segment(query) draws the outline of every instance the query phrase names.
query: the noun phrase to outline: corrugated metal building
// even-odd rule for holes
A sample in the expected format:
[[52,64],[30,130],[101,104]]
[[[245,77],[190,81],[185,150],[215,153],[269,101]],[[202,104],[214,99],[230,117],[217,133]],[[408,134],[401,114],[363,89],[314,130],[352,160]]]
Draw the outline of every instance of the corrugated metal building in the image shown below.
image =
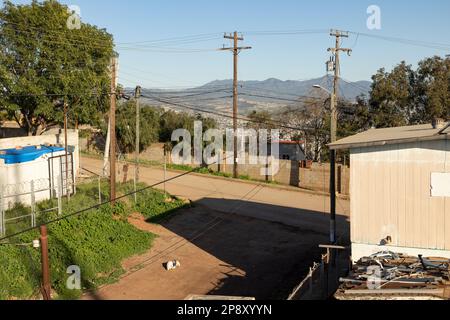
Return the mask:
[[351,157],[350,191],[351,201],[351,227],[352,257],[355,261],[362,257],[384,250],[388,250],[413,255],[422,254],[426,256],[450,257],[450,127],[434,127],[430,125],[414,126],[372,130],[344,139],[330,145],[333,150],[350,149]]

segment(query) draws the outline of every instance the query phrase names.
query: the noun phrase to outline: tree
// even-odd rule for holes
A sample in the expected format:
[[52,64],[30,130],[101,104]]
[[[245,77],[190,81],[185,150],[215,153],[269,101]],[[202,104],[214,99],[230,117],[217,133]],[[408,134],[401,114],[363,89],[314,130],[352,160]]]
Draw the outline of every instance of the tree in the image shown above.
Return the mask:
[[450,58],[444,59],[437,56],[420,60],[417,70],[413,70],[411,66],[402,62],[390,72],[380,69],[377,74],[373,76],[373,82],[369,102],[373,120],[375,126],[380,128],[414,124],[430,123],[433,118],[442,118],[446,119],[450,118]]
[[[131,153],[136,151],[136,108],[135,101],[129,101],[119,106],[116,117],[116,129],[117,141],[121,152],[126,153]],[[161,111],[152,107],[144,104],[141,108],[140,121],[140,150],[144,150],[153,143],[158,142],[159,138],[160,124],[160,117]]]
[[413,123],[429,122],[434,118],[439,118],[450,119],[450,58],[444,59],[436,56],[434,57],[425,59],[419,63],[418,69],[416,73],[415,96],[415,105],[416,103],[415,114],[410,121]]
[[413,86],[415,75],[411,67],[404,62],[399,63],[390,73],[386,72],[384,68],[379,70],[372,78],[373,82],[369,101],[375,125],[378,127],[389,127],[407,125],[412,117],[414,96],[414,86]]
[[107,32],[89,24],[81,23],[81,29],[68,29],[67,22],[71,14],[66,6],[52,0],[41,2],[33,0],[30,5],[16,5],[6,0],[0,14],[0,104],[17,123],[31,135],[38,135],[51,126],[61,124],[63,119],[63,104],[67,103],[71,117],[76,124],[98,124],[101,115],[108,107],[110,81],[109,76],[109,66],[113,51],[113,38]]
[[209,129],[217,128],[217,123],[214,119],[210,118],[206,118],[199,114],[194,115],[184,112],[179,113],[171,110],[161,115],[160,122],[160,142],[171,142],[172,133],[178,129],[185,129],[189,131],[192,136],[194,135],[194,121],[201,121],[203,126],[203,133]]
[[272,116],[267,110],[259,111],[253,110],[255,111],[250,112],[247,117],[247,118],[251,120],[247,123],[247,127],[253,129],[254,129],[258,132],[259,130],[264,129],[270,130],[276,128],[276,126],[273,122]]

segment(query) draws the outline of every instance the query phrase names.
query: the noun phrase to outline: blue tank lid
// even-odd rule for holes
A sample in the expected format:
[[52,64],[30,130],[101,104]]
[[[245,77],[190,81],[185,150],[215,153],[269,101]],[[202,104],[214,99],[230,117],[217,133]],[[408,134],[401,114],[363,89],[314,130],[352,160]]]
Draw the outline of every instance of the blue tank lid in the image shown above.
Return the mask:
[[0,150],[0,159],[3,159],[5,162],[5,164],[16,164],[30,162],[35,160],[46,154],[64,151],[65,149],[61,147],[48,146],[43,145],[39,147],[37,146],[30,146],[24,147],[20,149],[8,149]]

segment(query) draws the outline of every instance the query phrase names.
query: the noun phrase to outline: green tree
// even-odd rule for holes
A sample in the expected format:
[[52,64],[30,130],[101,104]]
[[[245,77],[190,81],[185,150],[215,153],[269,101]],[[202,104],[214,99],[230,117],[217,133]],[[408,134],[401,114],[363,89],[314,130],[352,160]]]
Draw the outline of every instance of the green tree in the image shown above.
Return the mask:
[[179,113],[174,111],[170,110],[161,115],[160,122],[160,142],[171,142],[172,133],[178,129],[185,129],[189,131],[193,137],[194,133],[194,121],[201,121],[203,125],[203,132],[207,131],[208,129],[217,128],[217,123],[214,119],[205,117],[199,114],[194,115],[184,112]]
[[108,107],[110,81],[109,76],[109,66],[113,51],[113,38],[107,32],[89,24],[81,23],[81,29],[68,29],[67,22],[71,14],[67,7],[53,0],[39,2],[34,0],[30,5],[16,5],[6,0],[0,14],[0,105],[31,135],[38,135],[51,126],[61,124],[63,118],[62,107],[67,102],[73,121],[77,124],[98,124],[101,115]]
[[262,111],[253,111],[248,114],[247,118],[251,120],[247,123],[247,127],[250,128],[254,129],[257,131],[261,129],[265,129],[269,130],[277,128],[273,121],[272,116],[268,111],[264,110]]
[[[136,108],[135,101],[129,101],[119,106],[116,116],[116,130],[117,140],[121,152],[128,153],[135,152],[136,140]],[[159,138],[160,122],[160,117],[161,111],[150,106],[144,105],[141,106],[140,123],[140,150],[144,150],[153,143],[158,142]]]
[[415,113],[411,120],[412,123],[430,122],[434,118],[439,118],[450,119],[450,58],[444,59],[436,56],[434,57],[425,59],[419,63],[418,69],[416,73],[415,94]]
[[390,72],[386,72],[384,68],[379,70],[372,78],[373,82],[369,101],[371,110],[373,113],[374,124],[378,127],[389,127],[407,125],[413,113],[414,89],[413,82],[414,84],[415,74],[411,67],[404,62],[402,62]]

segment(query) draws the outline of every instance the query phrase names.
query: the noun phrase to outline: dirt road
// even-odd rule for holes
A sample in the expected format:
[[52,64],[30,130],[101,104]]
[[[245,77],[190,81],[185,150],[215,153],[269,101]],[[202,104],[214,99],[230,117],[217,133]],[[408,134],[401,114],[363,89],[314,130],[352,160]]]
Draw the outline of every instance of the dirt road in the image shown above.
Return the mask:
[[[142,256],[132,258],[124,262],[124,267],[128,272],[118,283],[104,287],[94,294],[85,295],[87,299],[182,299],[191,294],[206,294],[250,296],[260,299],[283,299],[304,276],[313,262],[318,260],[321,252],[317,246],[328,241],[329,215],[322,213],[328,210],[328,197],[230,180],[217,179],[207,176],[185,175],[165,184],[169,193],[194,201],[194,207],[186,210],[160,225],[153,225],[139,219],[129,220],[139,228],[152,232],[159,236],[151,250]],[[150,184],[162,182],[164,175],[163,171],[155,168],[141,168],[141,181]],[[348,201],[339,201],[341,214],[338,219],[340,234],[348,233],[348,220],[345,214],[348,210]],[[82,158],[82,167],[100,173],[102,164],[99,160]],[[179,269],[169,272],[163,268],[163,263],[173,259],[179,259],[182,265]],[[169,172],[166,178],[173,178],[181,174]]]

